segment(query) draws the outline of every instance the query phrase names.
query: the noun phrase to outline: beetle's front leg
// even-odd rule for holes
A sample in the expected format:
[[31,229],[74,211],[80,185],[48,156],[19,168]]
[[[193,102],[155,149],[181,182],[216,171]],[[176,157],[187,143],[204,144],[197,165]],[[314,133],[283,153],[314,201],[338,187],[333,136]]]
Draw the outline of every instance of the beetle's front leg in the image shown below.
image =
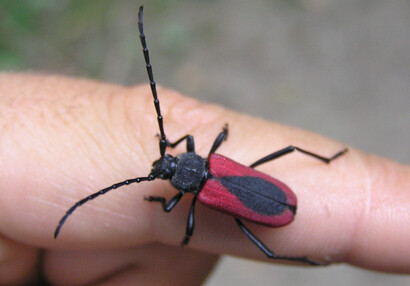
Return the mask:
[[[195,149],[194,140],[193,136],[188,134],[182,137],[173,143],[172,143],[166,139],[166,146],[171,148],[175,148],[178,145],[183,141],[186,140],[187,142],[186,144],[187,152],[195,152]],[[156,135],[159,136],[159,134]]]
[[166,199],[164,197],[156,196],[150,196],[143,198],[146,200],[150,202],[157,202],[161,203],[162,207],[164,212],[170,212],[176,205],[179,202],[183,195],[183,193],[178,193],[167,202],[166,203]]

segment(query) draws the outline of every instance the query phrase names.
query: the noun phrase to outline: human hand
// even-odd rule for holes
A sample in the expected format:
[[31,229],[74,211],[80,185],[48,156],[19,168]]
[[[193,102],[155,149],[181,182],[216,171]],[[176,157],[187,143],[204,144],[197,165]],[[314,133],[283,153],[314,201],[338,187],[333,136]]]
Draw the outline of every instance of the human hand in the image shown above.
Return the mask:
[[[1,145],[0,152],[0,216],[1,246],[0,283],[25,283],[36,280],[41,274],[54,284],[122,283],[184,285],[200,284],[212,268],[219,254],[229,254],[263,260],[268,260],[239,230],[231,217],[198,205],[196,212],[196,229],[189,245],[182,249],[179,245],[184,234],[190,198],[184,198],[170,214],[163,213],[160,206],[145,202],[143,198],[149,195],[162,195],[169,198],[176,192],[167,181],[158,181],[136,184],[115,190],[81,207],[68,219],[56,241],[53,233],[59,219],[73,203],[103,188],[125,179],[148,175],[153,161],[159,158],[156,119],[149,88],[145,86],[127,88],[82,80],[40,75],[24,75],[2,74],[0,78]],[[349,153],[328,165],[299,154],[290,155],[271,163],[262,165],[258,169],[279,179],[291,187],[298,197],[298,211],[295,221],[288,226],[274,229],[247,223],[259,238],[279,255],[306,256],[316,261],[343,262],[366,268],[389,272],[408,272],[410,261],[408,243],[410,236],[409,211],[409,167],[363,153],[349,147]],[[217,152],[245,165],[290,144],[328,156],[342,149],[344,145],[311,133],[235,113],[217,106],[203,104],[165,89],[159,89],[165,128],[170,141],[189,133],[195,136],[196,152],[205,157],[216,136],[226,122],[230,123],[229,138]],[[185,152],[182,145],[175,152]]]

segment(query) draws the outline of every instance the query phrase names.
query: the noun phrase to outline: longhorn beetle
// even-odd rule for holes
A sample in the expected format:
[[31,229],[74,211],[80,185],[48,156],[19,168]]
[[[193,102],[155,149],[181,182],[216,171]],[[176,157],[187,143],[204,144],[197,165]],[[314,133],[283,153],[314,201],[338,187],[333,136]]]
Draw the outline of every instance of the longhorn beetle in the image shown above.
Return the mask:
[[[194,217],[195,205],[197,200],[209,207],[233,216],[236,223],[248,238],[269,258],[307,263],[313,265],[321,264],[304,257],[278,256],[265,245],[243,224],[242,219],[270,227],[277,227],[286,225],[292,222],[296,213],[297,198],[290,188],[280,181],[254,169],[255,167],[283,156],[294,151],[298,151],[326,163],[328,163],[346,153],[347,149],[342,150],[331,157],[327,158],[294,146],[289,146],[259,159],[248,167],[240,164],[215,152],[228,137],[228,124],[224,127],[215,140],[207,158],[203,158],[195,153],[193,136],[187,135],[172,143],[167,139],[164,129],[160,106],[143,29],[143,7],[140,6],[138,16],[139,34],[154,102],[160,134],[159,144],[160,158],[153,163],[152,169],[148,176],[129,179],[101,190],[79,201],[69,209],[59,222],[54,234],[56,239],[66,220],[78,207],[91,200],[110,191],[129,184],[158,179],[169,180],[174,187],[178,190],[177,194],[167,201],[165,197],[155,196],[144,197],[149,202],[160,203],[165,212],[170,212],[186,193],[192,193],[193,197],[187,221],[185,237],[182,242],[182,246],[187,245],[194,231]],[[187,152],[175,157],[165,153],[167,147],[174,148],[185,140]]]

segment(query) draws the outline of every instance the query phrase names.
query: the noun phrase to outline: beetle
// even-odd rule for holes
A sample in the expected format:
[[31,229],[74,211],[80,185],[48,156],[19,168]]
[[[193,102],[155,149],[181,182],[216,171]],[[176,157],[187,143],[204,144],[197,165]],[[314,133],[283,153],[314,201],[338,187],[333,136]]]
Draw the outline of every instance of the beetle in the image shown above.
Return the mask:
[[[207,157],[203,158],[195,153],[194,137],[189,134],[172,143],[167,139],[164,128],[157,91],[143,28],[143,7],[140,6],[138,16],[138,22],[139,34],[158,121],[159,131],[159,144],[160,158],[153,163],[151,172],[147,176],[130,179],[115,184],[99,191],[79,201],[70,208],[60,220],[54,234],[55,239],[59,234],[61,229],[67,219],[78,207],[91,200],[110,191],[126,185],[159,179],[168,180],[177,189],[178,193],[168,200],[164,197],[156,196],[145,197],[145,201],[160,203],[164,212],[170,212],[186,193],[192,193],[193,197],[188,216],[185,236],[182,242],[182,246],[187,245],[194,231],[194,213],[197,200],[206,206],[233,216],[236,223],[248,238],[269,258],[291,261],[296,261],[314,265],[321,264],[311,260],[304,256],[297,257],[277,255],[263,243],[243,224],[243,220],[270,227],[277,227],[286,225],[292,222],[295,216],[297,207],[297,197],[286,184],[268,175],[254,169],[255,167],[296,151],[314,158],[327,164],[346,153],[347,149],[342,150],[329,158],[311,152],[295,146],[289,146],[266,156],[258,160],[249,166],[245,166],[215,152],[228,137],[228,125],[226,124],[216,138]],[[174,148],[186,140],[186,152],[175,156],[166,153],[166,148]]]

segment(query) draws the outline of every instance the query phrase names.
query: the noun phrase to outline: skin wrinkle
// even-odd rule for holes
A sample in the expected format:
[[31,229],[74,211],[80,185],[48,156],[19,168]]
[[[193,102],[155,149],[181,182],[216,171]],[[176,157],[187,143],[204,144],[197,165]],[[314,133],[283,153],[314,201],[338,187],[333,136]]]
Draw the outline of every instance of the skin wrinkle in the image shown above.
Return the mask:
[[[28,98],[30,108],[28,110],[32,111],[34,107],[39,107],[39,115],[38,119],[42,122],[45,122],[51,126],[60,126],[57,124],[53,124],[56,120],[60,120],[64,126],[68,127],[72,121],[73,117],[76,113],[71,111],[77,110],[77,105],[68,104],[60,105],[54,103],[60,100],[59,94],[52,98],[44,97],[42,93],[37,92],[37,89],[41,91],[40,86],[44,89],[44,85],[47,93],[47,89],[53,89],[54,86],[50,86],[48,82],[45,77],[39,77],[43,79],[42,83],[36,85],[33,94],[38,95],[33,98]],[[56,110],[55,107],[58,106],[62,106],[64,110]],[[76,98],[76,94],[71,96],[74,97],[72,102],[77,102]],[[62,115],[67,114],[71,115],[67,118],[71,120],[70,121]]]
[[[102,273],[97,277],[88,277],[87,281],[74,281],[78,282],[72,285],[99,285],[99,284],[108,282],[113,279],[114,279],[118,276],[129,271],[130,270],[136,270],[137,266],[137,263],[129,262],[127,262],[127,263],[119,265],[115,268],[111,269],[110,271],[106,273]],[[60,279],[54,279],[52,274],[51,274],[47,277],[52,278],[48,281],[56,283],[58,286],[59,284],[57,283],[62,281]],[[75,283],[72,280],[71,283]],[[63,281],[64,282],[67,280],[65,279]]]
[[[123,136],[127,136],[127,132],[122,132],[122,129],[118,137],[112,131],[118,131],[118,129],[109,128],[110,123],[113,124],[115,116],[112,110],[118,99],[123,99],[118,95],[110,92],[105,99],[103,105],[107,111],[102,113],[107,115],[103,118],[100,114],[98,120],[104,127],[104,131],[101,136],[104,141],[104,137],[107,136],[109,140],[113,141],[112,145],[116,147],[116,152],[125,154],[129,152],[128,148],[125,147],[131,144],[123,144]],[[105,160],[113,170],[121,176],[122,170],[121,164],[113,164],[112,160]],[[101,147],[101,152],[102,156],[107,156],[103,149]],[[98,114],[100,112],[95,112]]]
[[[103,149],[103,145],[99,143],[99,140],[94,136],[91,134],[93,133],[88,130],[88,125],[80,121],[81,122],[78,122],[79,127],[82,129],[84,137],[82,135],[81,137],[81,141],[85,142],[84,143],[92,141],[90,142],[92,142],[94,146],[93,151],[94,149],[95,148],[100,151],[95,153],[102,154],[104,154]],[[98,166],[97,162],[98,160],[97,155],[96,157],[90,156],[85,156],[90,163],[96,166]],[[87,148],[86,145],[82,145],[78,146],[78,150],[85,149],[82,153],[86,155],[88,153],[86,152]],[[105,164],[110,165],[112,168],[110,161],[106,161]]]
[[[138,264],[136,263],[127,263],[129,264],[122,265],[117,268],[118,269],[113,269],[111,272],[106,274],[99,278],[95,279],[92,282],[93,285],[98,285],[102,283],[109,283],[111,279],[112,280],[118,279],[119,275],[125,274],[129,272],[133,272],[138,271]],[[88,281],[87,284],[91,284],[91,281]]]
[[[52,100],[44,100],[42,97],[41,100],[35,100],[34,103],[32,99],[25,97],[19,97],[20,102],[19,107],[23,106],[23,109],[27,109],[31,113],[39,115],[35,117],[39,123],[48,122],[48,120],[45,120],[45,113],[43,109],[50,110],[50,104],[47,104]],[[12,125],[3,126],[5,133],[8,131],[13,132],[13,130],[22,130],[27,129],[27,125],[33,124],[34,123],[22,120],[21,113],[16,113],[14,108],[10,108],[10,110],[7,110],[7,118],[12,118],[15,120],[11,120]],[[25,150],[27,147],[26,142],[18,139],[20,138],[13,136],[7,136],[8,140],[11,140],[13,145],[21,150]],[[32,132],[31,127],[28,131],[34,136],[31,137],[37,137]],[[13,101],[12,106],[17,102]],[[16,124],[22,125],[17,127]],[[58,113],[53,113],[54,116]],[[26,108],[30,106],[31,108]],[[33,106],[36,108],[32,108]],[[33,154],[37,152],[31,153]]]
[[[90,130],[90,125],[80,120],[78,124],[88,137],[89,140],[82,138],[84,142],[92,141],[95,152],[100,155],[94,157],[90,156],[87,156],[89,161],[95,166],[100,166],[97,162],[99,160],[98,156],[101,158],[109,156],[104,152],[104,142],[103,144],[104,139],[104,135],[108,134],[108,135],[114,143],[115,146],[122,146],[122,144],[115,144],[117,140],[113,133],[109,131],[112,129],[107,125],[106,120],[104,120],[98,111],[96,104],[90,104],[90,107],[93,108],[93,116],[96,116],[99,123],[103,125],[105,132],[101,133],[101,137],[98,133],[95,136],[94,130]],[[120,169],[116,167],[116,164],[113,164],[112,160],[105,158],[105,164],[109,166],[113,172],[121,173]],[[110,117],[109,106],[110,99],[112,99],[111,93],[109,96],[104,98],[104,102],[103,106],[106,106],[107,112],[107,119]]]
[[[39,258],[40,256],[40,250],[34,248],[26,245],[22,245],[6,235],[0,234],[0,265],[2,266],[0,270],[0,285],[28,285],[27,283],[35,278],[37,274],[37,270],[40,266]],[[7,276],[2,273],[7,274]]]
[[[104,133],[105,134],[106,134],[110,137],[113,142],[113,145],[120,147],[122,146],[118,140],[117,136],[114,135],[113,130],[109,127],[109,123],[112,123],[115,117],[113,114],[113,105],[115,105],[116,101],[116,99],[120,96],[116,94],[115,95],[114,91],[110,91],[104,98],[102,106],[105,110],[102,112],[98,112],[96,106],[94,106],[94,110],[96,115],[96,121],[100,122],[104,128],[103,127]],[[105,116],[101,115],[104,114]]]
[[[142,153],[145,157],[145,161],[148,161],[148,154],[141,141],[138,139],[142,137],[140,136],[141,132],[139,129],[135,130],[135,127],[138,127],[133,124],[133,122],[131,114],[130,115],[131,108],[126,108],[129,106],[128,101],[129,103],[128,96],[127,97],[129,91],[131,97],[133,93],[131,88],[128,88],[127,91],[126,95],[122,97],[121,104],[122,109],[125,122],[127,122],[126,126],[129,126],[134,127],[130,132],[124,132],[125,137],[126,135],[127,141],[127,146],[134,146],[134,144],[129,144],[136,141],[138,142],[140,147],[141,147]],[[130,149],[130,153],[134,153],[135,151]]]
[[[338,263],[345,260],[351,250],[351,244],[355,235],[355,230],[358,226],[359,218],[363,217],[360,215],[355,215],[357,212],[346,213],[352,217],[358,217],[350,224],[346,224],[347,228],[343,229],[342,234],[337,238],[340,242],[337,248],[332,246],[329,250],[329,242],[334,243],[331,241],[327,241],[320,247],[324,249],[323,257],[325,262],[332,263]],[[346,160],[337,160],[329,164],[323,164],[320,162],[313,161],[309,164],[319,164],[317,168],[325,168],[336,173],[340,173],[341,180],[338,184],[342,190],[344,186],[351,189],[352,185],[345,185],[345,182],[341,179],[345,176],[343,170],[346,170],[345,165],[349,165]],[[333,205],[337,204],[340,208],[339,203],[345,204],[345,201],[326,200],[326,196],[324,200],[320,199],[320,206],[323,208],[326,218],[332,220],[332,218],[340,210]],[[350,146],[343,145],[348,148],[348,154],[352,156],[355,152],[355,149]],[[315,185],[311,185],[307,188],[314,193]],[[298,213],[301,209],[301,207],[307,205],[304,203],[299,204]],[[366,165],[361,160],[364,170]],[[327,192],[332,191],[331,189],[327,189]],[[330,153],[329,155],[334,155]]]
[[[138,218],[132,215],[125,215],[119,208],[119,211],[112,210],[112,209],[105,206],[100,206],[97,204],[95,204],[92,208],[98,211],[98,213],[104,213],[104,215],[109,214],[107,215],[114,216],[121,218],[124,218],[128,220],[134,221],[138,221]],[[103,217],[105,216],[100,216]]]
[[49,205],[55,208],[58,208],[66,210],[68,208],[65,205],[56,203],[54,202],[49,201],[51,200],[39,198],[38,196],[28,195],[25,197],[27,198],[45,205]]
[[374,180],[374,177],[372,176],[368,167],[369,163],[368,157],[363,156],[357,157],[360,158],[361,168],[360,168],[364,173],[365,178],[363,181],[365,182],[364,186],[365,188],[364,190],[365,196],[362,200],[365,202],[364,206],[358,216],[356,216],[356,220],[353,224],[353,228],[351,230],[350,239],[346,243],[345,250],[341,252],[346,254],[340,258],[344,261],[350,261],[355,255],[356,250],[359,244],[357,240],[360,240],[360,235],[358,235],[362,229],[362,226],[365,225],[369,217],[370,217],[372,201],[372,188]]
[[[374,252],[395,252],[400,253],[399,258],[403,260],[407,259],[409,251],[408,245],[408,241],[405,241],[408,236],[409,232],[407,220],[409,212],[408,193],[402,190],[409,190],[409,185],[406,186],[406,175],[404,169],[400,169],[405,173],[395,171],[390,167],[393,162],[385,161],[377,163],[377,157],[368,154],[368,164],[374,166],[373,171],[373,189],[375,198],[372,202],[372,206],[370,210],[369,220],[362,229],[364,235],[358,236],[357,249],[358,253],[363,252],[362,248],[367,245],[368,241],[372,240],[365,234],[370,233],[377,237],[378,240],[389,241],[389,243],[384,243]],[[406,274],[409,268],[403,267],[401,271]],[[406,245],[403,249],[398,250],[398,246]],[[384,264],[381,261],[373,264]],[[387,190],[384,186],[390,186]]]
[[[141,134],[141,128],[138,133],[138,134],[132,130],[126,133],[133,134],[133,138],[138,144],[138,146],[132,146],[141,150],[141,155],[145,156],[144,161],[147,162],[151,162],[147,165],[150,167],[152,162],[153,162],[151,152],[148,151],[145,144],[144,145],[142,141],[144,136],[140,136]],[[129,126],[138,126],[138,124],[133,124],[136,119],[132,119],[135,117],[129,115],[130,108],[128,107],[126,97],[124,97],[124,112],[126,117],[125,119]],[[131,101],[134,105],[134,97],[138,97],[133,95],[137,93],[137,92],[141,93],[141,86],[136,86],[126,89],[131,94],[126,93],[131,97]],[[152,106],[153,102],[152,95],[146,95],[142,101],[145,107]],[[151,116],[157,116],[153,108],[153,115]],[[138,99],[142,99],[142,96],[138,98]],[[134,150],[130,150],[131,152],[135,152]],[[154,141],[158,142],[157,140]],[[156,117],[155,118],[156,123]],[[162,113],[162,108],[161,111]],[[146,175],[149,173],[145,174]]]
[[[57,110],[53,112],[55,104],[52,104],[47,110],[43,109],[42,114],[45,115],[46,113],[56,115],[55,119],[49,120],[43,117],[43,121],[47,124],[55,128],[58,126],[62,125],[68,129],[72,126],[75,126],[83,131],[92,141],[96,142],[95,138],[92,136],[90,131],[86,128],[85,124],[80,118],[86,114],[86,112],[83,112],[85,106],[88,108],[93,107],[92,100],[90,100],[90,93],[88,92],[84,94],[79,95],[76,91],[69,95],[71,96],[72,100],[69,102],[66,101],[64,105],[56,105],[58,106],[62,106],[64,110]],[[80,137],[83,142],[87,142],[89,140],[85,137],[82,136]],[[91,92],[96,89],[93,84],[91,87]],[[89,158],[91,162],[95,163],[95,159]],[[60,123],[55,122],[56,119],[58,119]],[[99,144],[96,144],[97,148],[100,147]],[[55,99],[56,100],[60,99],[57,96]]]

